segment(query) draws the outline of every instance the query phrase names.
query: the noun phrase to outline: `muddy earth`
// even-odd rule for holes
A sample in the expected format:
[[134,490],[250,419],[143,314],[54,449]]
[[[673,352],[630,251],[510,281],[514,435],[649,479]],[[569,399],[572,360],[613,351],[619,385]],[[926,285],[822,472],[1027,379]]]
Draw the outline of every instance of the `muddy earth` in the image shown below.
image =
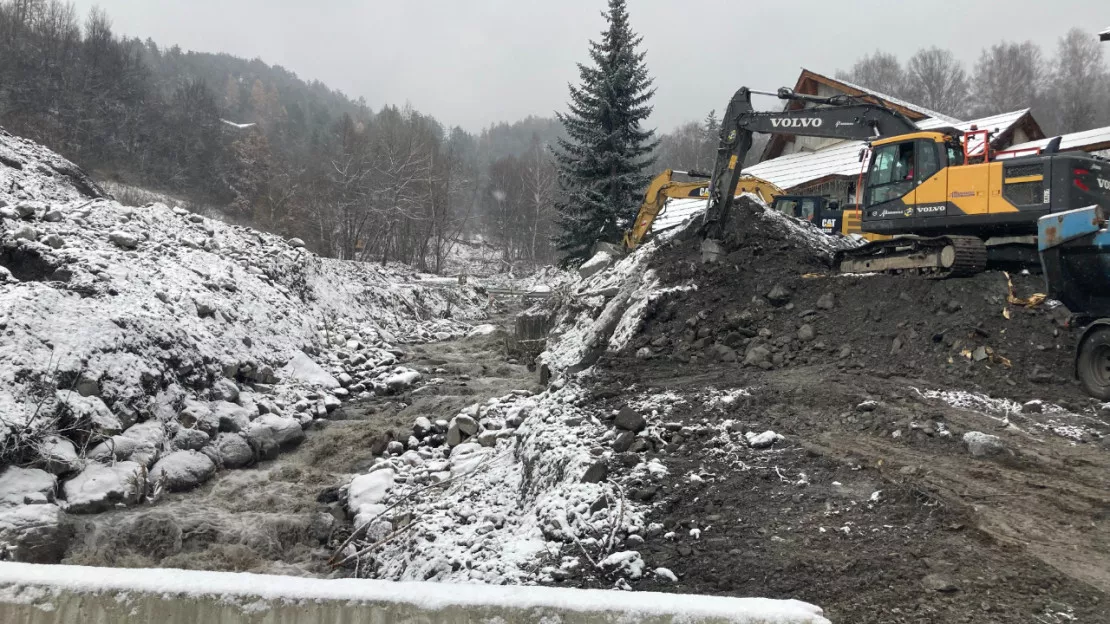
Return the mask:
[[[629,499],[650,506],[649,521],[657,525],[627,547],[640,550],[650,570],[660,566],[676,574],[676,583],[650,573],[630,584],[637,590],[794,598],[820,605],[833,622],[1110,622],[1110,430],[1106,410],[1083,394],[1071,375],[1074,336],[1065,328],[1067,312],[1044,304],[1026,308],[1020,301],[1043,288],[1040,276],[987,272],[971,278],[940,280],[919,276],[836,276],[821,256],[751,214],[726,240],[727,256],[718,265],[702,265],[697,237],[665,244],[650,264],[668,286],[696,283],[697,289],[655,301],[629,347],[601,359],[589,375],[597,412],[610,418],[629,408],[647,417],[649,443],[629,446],[619,435],[614,443],[609,478],[622,483]],[[559,584],[582,587],[612,587],[615,579],[583,563]],[[635,478],[634,467],[655,458],[669,469],[663,481]],[[963,439],[968,431],[997,436],[988,448],[971,448]],[[744,434],[773,431],[768,446],[749,445]]]
[[[306,431],[306,439],[296,449],[246,469],[222,471],[202,487],[186,493],[169,493],[150,505],[88,516],[72,516],[75,538],[63,563],[123,567],[166,567],[313,576],[347,576],[347,571],[336,571],[326,565],[334,550],[351,532],[345,501],[338,493],[354,475],[364,470],[392,439],[406,439],[416,417],[443,418],[468,404],[520,388],[536,390],[534,373],[506,356],[504,330],[492,334],[406,347],[403,363],[422,372],[426,383],[403,395],[351,401]],[[512,321],[503,316],[490,322],[500,326]]]

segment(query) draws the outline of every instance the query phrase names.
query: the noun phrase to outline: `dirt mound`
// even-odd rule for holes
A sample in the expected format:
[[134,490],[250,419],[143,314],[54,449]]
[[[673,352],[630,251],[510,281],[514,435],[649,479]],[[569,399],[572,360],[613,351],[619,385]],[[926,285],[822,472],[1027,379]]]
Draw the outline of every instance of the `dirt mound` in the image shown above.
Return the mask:
[[[698,237],[684,237],[659,250],[651,263],[664,285],[694,283],[698,287],[677,297],[661,298],[646,312],[640,334],[632,340],[628,353],[648,348],[652,356],[682,363],[717,360],[721,365],[773,369],[799,365],[832,363],[845,370],[863,370],[881,377],[901,376],[928,386],[950,386],[1024,399],[1037,398],[1049,384],[1057,397],[1083,402],[1083,395],[1070,379],[1074,337],[1060,327],[1067,313],[1044,305],[1032,308],[1008,304],[1009,286],[1006,273],[988,272],[970,278],[939,280],[915,276],[840,276],[831,269],[831,245],[816,246],[804,236],[806,230],[760,214],[764,209],[748,201],[724,241],[727,254],[716,264],[702,264]],[[1040,276],[1018,275],[1012,277],[1016,294],[1021,298],[1043,289]]]

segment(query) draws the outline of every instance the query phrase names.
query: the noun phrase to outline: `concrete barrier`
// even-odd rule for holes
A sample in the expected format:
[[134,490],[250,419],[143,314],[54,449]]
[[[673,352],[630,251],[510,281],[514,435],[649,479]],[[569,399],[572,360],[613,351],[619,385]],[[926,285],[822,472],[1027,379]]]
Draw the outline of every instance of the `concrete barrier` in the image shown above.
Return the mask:
[[400,583],[358,579],[330,580],[246,574],[159,569],[117,569],[13,563],[0,563],[0,622],[7,624],[241,624],[361,624],[408,623],[435,624],[544,622],[549,624],[652,623],[828,624],[819,608],[799,601],[538,587]]

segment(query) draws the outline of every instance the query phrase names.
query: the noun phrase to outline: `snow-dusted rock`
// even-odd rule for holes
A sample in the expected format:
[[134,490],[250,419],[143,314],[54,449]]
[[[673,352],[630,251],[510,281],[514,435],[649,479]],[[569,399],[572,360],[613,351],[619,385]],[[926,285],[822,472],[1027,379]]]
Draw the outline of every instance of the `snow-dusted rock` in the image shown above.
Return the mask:
[[245,430],[249,425],[251,421],[252,412],[244,407],[237,404],[226,401],[217,401],[210,404],[210,408],[212,415],[216,420],[218,432],[239,432]]
[[12,238],[19,241],[20,239],[32,241],[37,241],[39,237],[38,231],[33,227],[29,225],[22,225],[14,230],[11,234]]
[[283,377],[302,382],[309,385],[320,386],[326,388],[340,388],[339,382],[302,351],[298,351],[280,372]]
[[413,385],[421,379],[421,375],[418,371],[407,369],[389,376],[385,381],[386,387],[392,392],[399,392]]
[[122,431],[122,424],[120,420],[104,403],[100,398],[94,396],[84,397],[78,393],[65,390],[58,390],[55,395],[62,409],[67,410],[78,420],[88,420],[100,434],[109,435]]
[[43,220],[49,222],[59,222],[63,221],[64,217],[61,211],[55,208],[47,211],[43,216]]
[[786,439],[772,430],[768,430],[758,434],[754,432],[747,432],[745,436],[750,447],[757,449],[769,448],[776,443]]
[[354,478],[351,482],[348,489],[348,507],[354,515],[354,521],[356,526],[363,524],[385,509],[386,505],[383,504],[395,483],[396,474],[391,468],[377,470]]
[[341,407],[342,403],[340,399],[333,395],[328,394],[323,397],[323,404],[326,412],[330,413]]
[[235,403],[239,401],[240,394],[240,390],[233,380],[224,378],[219,380],[213,385],[211,393],[214,400]]
[[115,435],[97,445],[88,452],[88,458],[103,462],[131,460],[148,467],[156,460],[166,441],[165,427],[159,420],[152,420],[143,423],[139,423],[129,428],[121,434]]
[[298,238],[292,238],[288,240],[289,247],[298,248],[304,248],[306,244],[302,239]]
[[46,504],[54,501],[57,484],[57,479],[54,475],[39,469],[26,469],[14,466],[9,466],[0,473],[0,506],[9,505],[32,504]]
[[139,238],[133,234],[119,230],[116,230],[109,233],[108,239],[115,245],[123,249],[132,250],[138,247],[139,242]]
[[212,435],[219,430],[219,420],[212,410],[210,404],[193,400],[187,400],[182,410],[178,415],[178,419],[181,425],[186,428],[194,428]]
[[43,238],[41,242],[55,249],[63,247],[65,242],[63,238],[57,234],[50,234]]
[[237,468],[250,464],[254,458],[254,452],[246,438],[238,433],[220,433],[215,442],[215,446],[225,467],[230,468]]
[[622,551],[611,554],[598,563],[601,568],[614,574],[618,574],[634,580],[638,579],[642,577],[645,566],[643,559],[640,553],[636,551]]
[[18,218],[23,219],[33,219],[40,207],[38,203],[34,202],[22,202],[13,207]]
[[96,513],[110,509],[119,504],[132,504],[136,502],[145,486],[143,478],[143,467],[136,462],[124,461],[110,466],[94,462],[89,463],[78,475],[64,483],[62,488],[66,499],[65,510],[70,513]]
[[974,457],[988,457],[998,455],[1005,452],[1006,448],[1001,439],[997,436],[975,431],[970,431],[964,434],[963,439],[964,444],[967,445],[969,453]]
[[57,504],[22,504],[20,505],[0,505],[0,550],[5,550],[13,561],[36,563],[57,563],[61,561],[68,546],[72,533],[62,522],[64,515]]
[[415,419],[413,427],[413,434],[418,440],[422,440],[430,434],[433,430],[433,426],[430,420],[427,417],[421,416]]
[[198,429],[188,428],[183,427],[178,430],[173,439],[172,444],[173,448],[180,450],[199,450],[210,442],[211,436],[207,433]]
[[56,475],[63,475],[77,470],[82,467],[82,463],[76,452],[76,448],[72,441],[57,435],[52,435],[46,437],[39,447],[39,457],[36,463],[43,469]]
[[493,334],[498,330],[498,326],[491,324],[480,324],[471,329],[467,335],[470,337],[484,336]]
[[175,451],[167,455],[158,461],[150,471],[150,479],[155,483],[163,483],[171,491],[181,491],[191,489],[205,482],[212,477],[216,470],[213,460],[203,453],[190,451]]
[[600,251],[591,258],[580,266],[578,271],[580,277],[584,280],[589,278],[610,266],[614,262],[614,257],[605,251]]
[[281,447],[299,444],[305,437],[302,427],[295,419],[274,414],[267,414],[258,417],[248,429],[248,434],[257,427],[262,427],[268,429],[273,433],[274,441]]

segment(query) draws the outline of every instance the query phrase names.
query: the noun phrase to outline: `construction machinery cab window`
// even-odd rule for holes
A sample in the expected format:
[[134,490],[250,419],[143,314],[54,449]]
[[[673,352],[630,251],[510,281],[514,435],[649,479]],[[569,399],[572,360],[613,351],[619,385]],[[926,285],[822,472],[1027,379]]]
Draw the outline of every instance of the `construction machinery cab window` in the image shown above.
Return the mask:
[[905,195],[922,182],[940,171],[942,167],[935,142],[923,140],[914,140],[880,146],[874,152],[873,163],[868,176],[868,205],[874,205],[897,199]]
[[775,208],[784,214],[789,216],[808,221],[814,221],[818,208],[818,198],[814,197],[803,197],[801,198],[779,198],[775,203]]

